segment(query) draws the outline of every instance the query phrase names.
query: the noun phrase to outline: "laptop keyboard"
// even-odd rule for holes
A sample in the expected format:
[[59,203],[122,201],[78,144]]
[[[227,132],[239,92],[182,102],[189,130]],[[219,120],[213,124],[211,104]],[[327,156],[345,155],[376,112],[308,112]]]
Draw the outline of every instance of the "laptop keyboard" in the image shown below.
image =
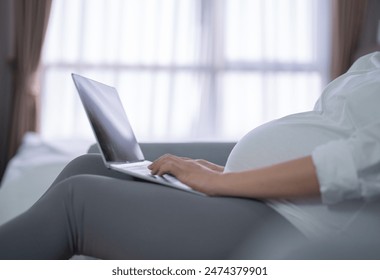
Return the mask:
[[129,164],[125,166],[125,169],[128,170],[144,175],[148,175],[152,176],[154,175],[151,175],[151,172],[149,168],[148,170],[148,165],[149,167],[150,163],[144,162],[145,163],[140,163],[135,165],[133,164]]
[[164,181],[170,183],[177,184],[180,182],[175,177],[169,174],[166,174],[162,176],[154,175],[151,174],[151,170],[147,167],[152,163],[150,162],[137,162],[135,163],[130,163],[123,166],[124,165],[118,165],[123,169],[128,170],[133,172],[136,173],[156,179],[160,181]]

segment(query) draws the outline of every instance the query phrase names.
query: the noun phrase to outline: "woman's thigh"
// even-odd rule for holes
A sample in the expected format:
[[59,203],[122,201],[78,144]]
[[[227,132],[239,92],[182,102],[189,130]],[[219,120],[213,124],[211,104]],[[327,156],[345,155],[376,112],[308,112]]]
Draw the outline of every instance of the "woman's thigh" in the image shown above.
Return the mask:
[[[100,258],[117,259],[212,259],[239,258],[276,258],[276,253],[271,251],[272,256],[266,255],[267,251],[255,247],[259,245],[270,250],[271,244],[276,239],[284,241],[285,233],[290,232],[294,236],[298,234],[297,230],[264,203],[254,200],[236,198],[206,197],[155,184],[130,181],[106,177],[88,175],[74,177],[62,183],[60,187],[65,191],[66,205],[71,205],[72,223],[76,223],[75,228],[79,231],[74,234],[78,240],[77,249],[79,253]],[[279,230],[278,226],[283,230],[269,236],[265,229]],[[271,224],[276,224],[276,228],[267,226]]]
[[[284,243],[289,249],[303,237],[291,224],[261,201],[236,198],[202,196],[151,183],[136,181],[126,175],[105,168],[100,155],[85,155],[74,160],[64,169],[48,192],[29,210],[0,229],[2,239],[0,244],[16,254],[12,257],[37,258],[62,258],[69,257],[73,254],[83,254],[99,258],[112,259],[179,259],[276,258],[284,257]],[[23,250],[23,255],[17,255],[17,250]]]

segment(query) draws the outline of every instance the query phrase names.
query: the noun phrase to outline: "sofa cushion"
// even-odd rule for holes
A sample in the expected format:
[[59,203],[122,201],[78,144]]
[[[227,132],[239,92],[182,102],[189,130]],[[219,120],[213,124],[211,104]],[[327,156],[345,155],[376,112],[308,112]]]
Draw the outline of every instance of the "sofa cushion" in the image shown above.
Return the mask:
[[[180,156],[188,157],[196,159],[204,159],[219,165],[225,165],[228,157],[232,149],[236,144],[232,142],[187,142],[185,143],[141,143],[140,145],[146,159],[152,161],[163,155],[168,153]],[[88,153],[99,153],[99,149],[96,143],[89,148]]]

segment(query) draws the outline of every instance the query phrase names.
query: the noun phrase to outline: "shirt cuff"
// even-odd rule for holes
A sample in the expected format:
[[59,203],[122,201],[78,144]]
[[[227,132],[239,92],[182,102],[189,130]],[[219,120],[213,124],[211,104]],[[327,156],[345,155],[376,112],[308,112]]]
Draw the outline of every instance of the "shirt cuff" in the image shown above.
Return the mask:
[[349,199],[357,198],[361,196],[357,172],[352,154],[346,140],[337,140],[318,147],[313,151],[312,156],[313,162],[316,168],[318,180],[320,185],[321,199],[324,204],[334,204]]

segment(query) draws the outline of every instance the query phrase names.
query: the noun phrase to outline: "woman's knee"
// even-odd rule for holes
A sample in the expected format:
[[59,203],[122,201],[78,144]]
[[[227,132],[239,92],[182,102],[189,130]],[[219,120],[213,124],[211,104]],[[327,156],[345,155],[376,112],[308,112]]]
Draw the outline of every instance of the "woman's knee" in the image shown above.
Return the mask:
[[89,198],[92,189],[94,189],[90,187],[97,184],[100,185],[102,184],[102,176],[87,175],[80,174],[78,175],[74,175],[62,180],[59,182],[51,186],[51,187],[41,198],[39,202],[46,202],[52,205],[56,204],[65,205],[66,210],[70,208],[75,204],[85,202],[86,198]]
[[99,172],[101,170],[105,169],[105,166],[100,155],[96,154],[84,154],[74,159],[66,165],[66,166],[63,171],[74,174],[90,174],[94,173],[95,174]]
[[101,155],[97,154],[85,154],[74,159],[69,163],[67,165],[62,171],[56,179],[53,184],[56,184],[70,177],[83,174],[97,175],[121,179],[131,179],[129,175],[124,174],[108,169],[105,165]]

